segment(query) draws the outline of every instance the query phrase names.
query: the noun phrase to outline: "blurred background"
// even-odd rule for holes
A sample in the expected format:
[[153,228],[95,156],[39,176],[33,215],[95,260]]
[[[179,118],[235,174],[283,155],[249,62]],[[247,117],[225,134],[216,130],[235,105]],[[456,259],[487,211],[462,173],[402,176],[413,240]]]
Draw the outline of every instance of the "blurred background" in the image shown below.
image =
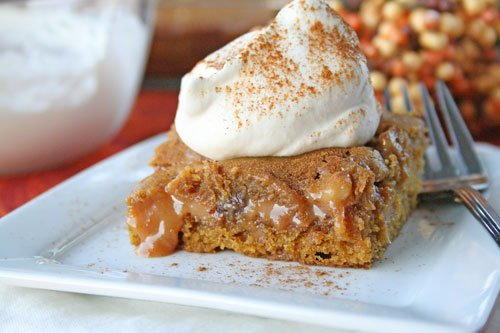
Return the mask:
[[[407,83],[412,96],[417,104],[419,92],[417,82],[422,81],[431,88],[436,79],[444,80],[452,89],[455,96],[459,99],[461,111],[476,139],[490,141],[500,137],[500,73],[499,50],[500,20],[500,0],[331,0],[330,4],[357,32],[372,71],[372,82],[380,98],[383,89],[387,87],[397,96],[393,101],[395,111],[404,109],[403,99],[400,93],[401,83]],[[175,88],[178,83],[175,79],[182,76],[200,59],[256,25],[266,24],[287,1],[283,0],[159,0],[156,27],[147,69],[147,82],[152,86],[167,86]],[[174,79],[166,84],[160,78]]]
[[[266,24],[288,0],[0,0],[0,176],[26,173],[63,167],[74,161],[85,167],[91,162],[81,163],[81,157],[94,162],[131,144],[168,129],[174,117],[180,78],[204,57],[255,26]],[[356,30],[371,70],[371,78],[378,97],[386,87],[396,96],[392,101],[394,111],[402,111],[404,107],[400,87],[403,82],[408,85],[411,96],[418,107],[419,93],[417,82],[422,81],[431,88],[437,79],[446,81],[459,101],[461,112],[476,139],[498,144],[500,140],[500,63],[499,58],[500,0],[330,0],[329,4]],[[107,151],[98,157],[87,158],[100,149]]]

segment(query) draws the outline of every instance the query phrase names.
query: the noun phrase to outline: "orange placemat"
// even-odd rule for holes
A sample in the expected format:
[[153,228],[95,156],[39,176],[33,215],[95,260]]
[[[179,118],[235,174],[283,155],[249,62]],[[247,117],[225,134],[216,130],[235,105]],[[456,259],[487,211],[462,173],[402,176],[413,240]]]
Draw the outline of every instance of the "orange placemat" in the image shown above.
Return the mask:
[[158,133],[165,131],[169,128],[173,120],[177,104],[177,92],[161,91],[142,91],[139,95],[127,122],[118,135],[108,144],[80,160],[54,170],[40,172],[13,177],[0,177],[0,218],[4,215],[52,187],[82,170],[111,155],[131,145]]

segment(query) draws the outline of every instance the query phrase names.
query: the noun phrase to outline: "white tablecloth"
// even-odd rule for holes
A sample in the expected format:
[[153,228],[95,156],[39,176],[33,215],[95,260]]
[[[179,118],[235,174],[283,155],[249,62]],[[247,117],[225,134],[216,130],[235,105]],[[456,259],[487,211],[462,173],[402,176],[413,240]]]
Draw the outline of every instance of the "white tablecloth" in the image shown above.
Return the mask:
[[0,284],[0,333],[19,332],[25,333],[32,332],[128,332],[165,332],[169,333],[186,332],[283,332],[290,333],[297,332],[306,333],[347,332],[342,330],[334,330],[316,326],[235,314],[227,312],[153,302],[61,292],[14,287]]
[[[133,300],[109,297],[13,287],[0,284],[0,333],[19,332],[27,333],[32,332],[118,332],[122,333],[131,332],[166,332],[170,333],[187,332],[274,332],[299,333],[348,332],[344,330],[334,330],[322,327],[236,314],[221,311],[153,302]],[[496,309],[489,320],[483,332],[488,333],[500,332],[500,313],[498,299]]]

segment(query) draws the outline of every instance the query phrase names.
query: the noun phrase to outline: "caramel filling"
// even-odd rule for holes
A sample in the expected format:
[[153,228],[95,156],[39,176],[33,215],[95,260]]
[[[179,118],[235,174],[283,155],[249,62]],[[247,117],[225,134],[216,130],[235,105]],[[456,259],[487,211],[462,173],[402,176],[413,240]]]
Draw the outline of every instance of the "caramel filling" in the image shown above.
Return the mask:
[[[219,225],[223,220],[227,223],[239,223],[247,220],[256,221],[273,225],[276,230],[280,231],[295,227],[309,225],[312,221],[314,216],[323,219],[327,216],[333,217],[334,220],[343,218],[343,209],[338,208],[351,196],[352,186],[349,175],[341,174],[326,174],[321,177],[316,184],[310,188],[307,194],[310,201],[304,200],[299,196],[290,200],[290,204],[278,204],[279,200],[263,199],[255,202],[239,192],[218,202],[215,209],[211,209],[202,203],[191,199],[184,199],[170,193],[167,185],[164,192],[158,193],[140,202],[136,202],[130,210],[128,224],[138,239],[135,243],[137,254],[147,257],[155,257],[168,255],[175,251],[179,241],[179,233],[182,229],[185,217],[188,213],[204,224]],[[251,224],[246,227],[249,233],[258,239],[265,236],[259,234],[258,224]],[[344,234],[347,230],[341,230],[342,223],[334,223],[335,232]],[[292,195],[287,193],[287,197]]]
[[132,207],[129,213],[130,217],[128,221],[129,227],[132,228],[135,234],[139,239],[136,249],[136,253],[141,256],[148,257],[155,257],[164,256],[174,252],[178,244],[178,234],[181,230],[183,225],[182,215],[177,213],[182,211],[182,203],[174,201],[170,195],[166,193],[160,193],[148,199],[137,203]]
[[340,238],[347,239],[350,237],[349,232],[346,228],[346,223],[343,223],[345,216],[345,212],[346,200],[348,200],[352,192],[352,183],[349,175],[345,173],[336,173],[334,174],[324,174],[311,186],[307,195],[313,204],[313,214],[322,220],[328,217],[334,221],[334,231]]

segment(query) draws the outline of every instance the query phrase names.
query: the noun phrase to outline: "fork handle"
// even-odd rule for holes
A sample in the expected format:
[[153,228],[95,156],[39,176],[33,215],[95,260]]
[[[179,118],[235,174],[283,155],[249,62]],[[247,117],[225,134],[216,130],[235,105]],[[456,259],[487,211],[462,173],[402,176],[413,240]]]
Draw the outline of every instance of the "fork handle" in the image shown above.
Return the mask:
[[500,217],[483,196],[480,192],[469,186],[458,188],[453,190],[457,196],[475,217],[491,235],[499,247],[500,245]]

